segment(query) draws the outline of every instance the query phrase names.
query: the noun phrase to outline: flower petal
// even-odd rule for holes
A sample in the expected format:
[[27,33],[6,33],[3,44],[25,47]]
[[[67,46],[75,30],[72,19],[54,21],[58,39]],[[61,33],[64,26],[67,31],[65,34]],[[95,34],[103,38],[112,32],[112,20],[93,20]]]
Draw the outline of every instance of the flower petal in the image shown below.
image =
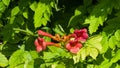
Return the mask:
[[52,38],[54,37],[50,34],[41,30],[38,30],[38,34],[40,35],[47,36],[51,38]]
[[38,41],[38,39],[36,39],[34,43],[36,47],[36,51],[38,52],[42,51],[42,47],[40,45]]
[[36,46],[36,51],[39,52],[43,50],[41,46]]
[[67,45],[66,43],[66,49],[70,50],[72,48],[69,42]]
[[39,44],[42,48],[44,51],[46,48],[46,43],[43,38],[38,37],[38,40]]
[[76,54],[79,50],[81,48],[77,47],[74,47],[70,49],[70,52]]

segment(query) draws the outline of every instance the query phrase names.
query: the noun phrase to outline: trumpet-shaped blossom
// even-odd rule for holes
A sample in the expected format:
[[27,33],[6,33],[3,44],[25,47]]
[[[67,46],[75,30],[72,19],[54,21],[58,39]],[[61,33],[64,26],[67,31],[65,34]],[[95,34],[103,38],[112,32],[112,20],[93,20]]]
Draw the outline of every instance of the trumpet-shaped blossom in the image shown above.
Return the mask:
[[45,50],[48,45],[53,45],[59,47],[61,47],[57,44],[52,42],[45,42],[43,38],[38,37],[34,42],[34,43],[36,47],[36,51],[39,52],[43,50]]
[[69,43],[66,44],[66,49],[70,51],[70,52],[75,54],[79,51],[82,46],[82,44],[77,41],[79,40],[70,40]]
[[83,28],[85,29],[79,29],[81,30],[76,29],[73,34],[73,35],[75,38],[77,40],[83,43],[85,42],[88,37],[87,30],[88,29]]
[[36,47],[36,51],[39,52],[46,49],[46,43],[43,38],[38,37],[34,42],[34,43]]
[[38,35],[41,35],[46,36],[52,38],[54,37],[50,34],[41,30],[38,30]]
[[[76,29],[73,34],[69,34],[68,36],[63,36],[62,38],[58,35],[57,34],[54,36],[48,33],[41,30],[38,30],[38,35],[46,36],[51,38],[59,42],[68,42],[65,47],[66,47],[67,50],[74,54],[75,54],[79,51],[82,46],[82,42],[83,44],[87,39],[88,38],[87,29],[83,28],[85,29],[79,29],[81,30]],[[39,52],[43,50],[45,50],[48,45],[53,45],[59,47],[60,47],[59,44],[51,42],[47,42],[43,40],[45,39],[38,37],[35,41],[34,43],[36,47],[37,52]]]
[[46,36],[51,38],[57,41],[61,40],[60,39],[58,35],[54,36],[48,33],[41,30],[38,30],[38,35]]

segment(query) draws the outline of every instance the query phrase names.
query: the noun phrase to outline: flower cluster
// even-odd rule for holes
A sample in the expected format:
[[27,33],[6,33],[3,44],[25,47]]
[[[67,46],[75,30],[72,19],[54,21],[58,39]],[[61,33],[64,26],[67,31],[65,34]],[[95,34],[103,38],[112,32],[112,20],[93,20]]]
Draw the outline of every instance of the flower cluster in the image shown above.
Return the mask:
[[[65,44],[66,49],[72,53],[75,54],[79,51],[82,46],[82,42],[83,44],[87,39],[88,38],[87,29],[83,28],[85,29],[81,29],[79,30],[77,29],[74,31],[75,32],[66,36],[61,37],[57,34],[54,36],[48,33],[41,30],[38,30],[38,35],[46,36],[52,38],[52,39],[57,41],[60,42],[64,42]],[[43,38],[39,37],[35,40],[35,42],[34,43],[36,47],[37,52],[39,52],[46,49],[47,46],[51,45],[59,47],[61,47],[58,43],[50,42],[46,42]]]
[[84,43],[87,39],[88,38],[87,29],[83,28],[85,29],[79,29],[81,30],[76,29],[73,34],[72,33],[69,41],[66,45],[66,48],[72,53],[77,53],[80,49],[82,47],[82,43]]

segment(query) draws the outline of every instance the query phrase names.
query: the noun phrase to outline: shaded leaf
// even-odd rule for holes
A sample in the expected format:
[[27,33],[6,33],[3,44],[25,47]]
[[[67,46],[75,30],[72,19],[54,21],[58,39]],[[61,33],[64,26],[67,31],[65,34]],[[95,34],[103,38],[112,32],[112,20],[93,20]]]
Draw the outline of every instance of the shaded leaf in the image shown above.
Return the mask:
[[[103,28],[103,30],[106,34],[108,37],[112,35],[113,33],[114,35],[114,32],[118,29],[120,29],[120,25],[119,27],[120,23],[119,24],[120,20],[120,17],[115,17],[113,18],[108,20],[107,22],[108,26],[107,24],[105,28]],[[114,26],[113,27],[113,25],[114,25]]]
[[[74,14],[70,19],[68,25],[68,27],[72,26],[76,26],[80,25],[81,22],[82,24],[85,18],[85,16],[83,15],[86,11],[85,12],[85,7],[83,6],[79,6],[79,7],[75,9]],[[81,11],[81,9],[82,9],[82,10]]]
[[[100,0],[102,1],[96,6],[95,7],[91,13],[91,16],[90,14],[89,19],[88,17],[85,21],[86,25],[88,22],[90,24],[89,29],[90,34],[91,34],[97,31],[99,26],[99,25],[103,25],[103,22],[106,21],[107,17],[108,14],[111,13],[113,6],[112,4],[114,3],[111,4],[111,3],[112,2],[108,0],[104,1]],[[109,6],[110,3],[111,5]]]

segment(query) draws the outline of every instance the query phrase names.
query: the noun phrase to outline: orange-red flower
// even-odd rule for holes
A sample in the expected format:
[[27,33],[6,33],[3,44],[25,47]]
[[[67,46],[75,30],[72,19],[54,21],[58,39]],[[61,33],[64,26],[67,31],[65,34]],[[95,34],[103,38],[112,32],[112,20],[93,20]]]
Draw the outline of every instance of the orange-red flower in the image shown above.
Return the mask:
[[46,41],[42,38],[38,37],[34,42],[34,43],[36,47],[36,51],[39,52],[46,49],[47,46],[52,45],[59,47],[61,47],[57,44],[52,42],[44,42]]
[[83,29],[79,29],[81,30],[76,29],[73,34],[73,36],[74,36],[76,40],[81,41],[79,42],[84,43],[87,39],[88,38],[87,29],[85,28]]
[[41,30],[38,30],[38,35],[46,36],[51,38],[57,41],[60,41],[60,37],[57,33],[56,36],[54,36],[48,33]]
[[82,46],[82,44],[77,41],[79,40],[70,40],[69,43],[66,44],[66,49],[70,51],[70,52],[75,54],[79,51]]
[[46,49],[46,43],[43,38],[38,37],[35,41],[34,43],[36,47],[36,51],[39,52]]
[[52,38],[54,37],[50,34],[41,30],[38,30],[38,35],[41,35],[46,36]]

